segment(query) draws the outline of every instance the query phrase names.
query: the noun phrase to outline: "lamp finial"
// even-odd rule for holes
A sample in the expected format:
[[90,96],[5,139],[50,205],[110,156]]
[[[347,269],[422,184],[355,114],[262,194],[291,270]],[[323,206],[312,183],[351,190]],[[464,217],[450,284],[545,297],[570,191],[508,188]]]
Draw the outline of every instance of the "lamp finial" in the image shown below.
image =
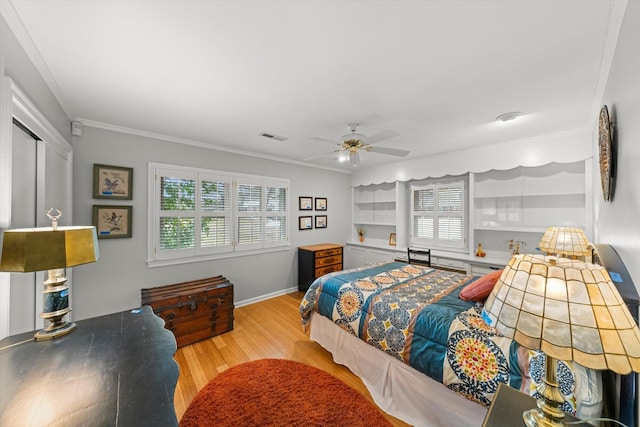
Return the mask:
[[47,217],[51,220],[52,224],[53,231],[57,230],[57,225],[58,219],[62,216],[62,212],[63,211],[58,208],[50,208],[46,213]]

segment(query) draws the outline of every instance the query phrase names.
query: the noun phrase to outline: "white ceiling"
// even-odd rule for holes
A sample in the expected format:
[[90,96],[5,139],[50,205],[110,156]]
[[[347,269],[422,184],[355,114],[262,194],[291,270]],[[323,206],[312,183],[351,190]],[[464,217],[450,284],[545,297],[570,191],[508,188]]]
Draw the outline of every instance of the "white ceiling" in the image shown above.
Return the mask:
[[[398,134],[375,145],[409,150],[414,157],[592,127],[607,44],[607,37],[615,10],[615,0],[563,0],[303,1],[201,1],[14,0],[3,8],[18,16],[33,45],[27,50],[47,67],[39,67],[70,118],[129,128],[175,138],[299,161],[319,155],[311,163],[349,169],[348,164],[337,164],[334,145],[313,137],[340,141],[350,121],[360,123],[359,131],[367,136],[390,130]],[[363,153],[362,168],[400,159],[387,155]],[[512,111],[527,113],[522,119],[498,127],[495,116]],[[283,142],[263,138],[263,131],[289,138]]]

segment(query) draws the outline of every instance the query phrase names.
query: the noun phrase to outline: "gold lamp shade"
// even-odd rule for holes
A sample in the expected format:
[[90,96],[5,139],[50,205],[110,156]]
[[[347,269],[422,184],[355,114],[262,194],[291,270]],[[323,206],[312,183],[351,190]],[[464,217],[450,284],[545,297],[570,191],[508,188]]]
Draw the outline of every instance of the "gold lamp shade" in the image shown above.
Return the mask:
[[51,323],[34,335],[37,340],[52,339],[69,333],[76,328],[75,324],[64,321],[63,317],[71,310],[69,306],[69,292],[64,273],[64,268],[94,262],[99,258],[96,228],[91,226],[71,226],[57,227],[57,219],[61,215],[60,211],[57,216],[52,216],[53,227],[31,228],[7,230],[3,236],[2,255],[0,259],[0,271],[11,272],[30,272],[48,270],[48,278],[44,281],[45,288],[43,292],[43,312],[40,316]]
[[0,271],[15,272],[30,272],[69,267],[97,261],[99,254],[95,227],[89,226],[67,226],[59,227],[55,230],[51,227],[33,228],[6,230],[4,234],[2,256],[0,260]]
[[578,256],[586,256],[591,255],[591,251],[588,247],[589,242],[581,228],[571,227],[548,227],[539,243],[540,250],[548,254],[555,254],[569,257]]

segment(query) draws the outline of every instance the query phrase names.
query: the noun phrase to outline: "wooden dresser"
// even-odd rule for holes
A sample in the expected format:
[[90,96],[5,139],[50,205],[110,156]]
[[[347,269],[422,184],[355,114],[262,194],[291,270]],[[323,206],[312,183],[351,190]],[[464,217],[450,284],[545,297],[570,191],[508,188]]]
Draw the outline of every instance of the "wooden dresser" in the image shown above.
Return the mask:
[[325,243],[298,247],[298,285],[300,291],[306,291],[314,280],[319,277],[328,273],[343,270],[343,246],[337,244]]

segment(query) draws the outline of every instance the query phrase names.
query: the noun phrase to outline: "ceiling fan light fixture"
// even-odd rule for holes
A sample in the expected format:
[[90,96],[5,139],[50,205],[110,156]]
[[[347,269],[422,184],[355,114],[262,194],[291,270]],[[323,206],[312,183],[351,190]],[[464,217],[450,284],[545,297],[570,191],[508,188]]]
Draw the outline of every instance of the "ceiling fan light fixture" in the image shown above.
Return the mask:
[[500,115],[496,117],[496,121],[501,122],[505,122],[512,121],[521,117],[525,114],[521,112],[509,112]]
[[360,162],[359,153],[356,151],[350,151],[349,156],[350,164],[352,167],[356,167],[359,166]]
[[357,133],[357,127],[360,125],[357,123],[349,123],[348,126],[350,131],[351,132],[347,134],[342,136],[342,139],[343,143],[350,143],[355,144],[355,143],[363,141],[366,137],[366,135],[359,133]]
[[349,142],[353,141],[354,142],[362,141],[367,137],[363,134],[357,133],[353,133],[347,134],[342,136],[342,141],[345,142]]

